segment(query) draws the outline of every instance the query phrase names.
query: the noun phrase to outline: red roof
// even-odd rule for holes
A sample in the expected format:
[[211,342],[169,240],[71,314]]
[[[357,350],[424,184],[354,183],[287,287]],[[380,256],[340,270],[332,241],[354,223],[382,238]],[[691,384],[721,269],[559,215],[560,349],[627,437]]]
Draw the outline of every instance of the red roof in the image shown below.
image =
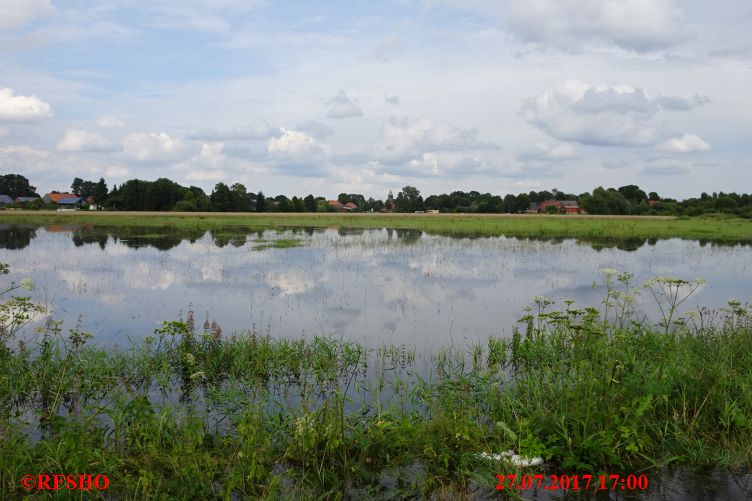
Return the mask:
[[65,198],[74,198],[77,196],[76,195],[68,193],[48,193],[48,194],[44,196],[49,199],[53,202],[55,203],[59,203],[59,201]]
[[328,205],[335,207],[342,207],[343,205],[342,203],[337,200],[331,200],[327,201]]
[[347,202],[349,203],[345,204],[345,207],[352,209],[356,209],[358,208],[357,205],[351,202]]

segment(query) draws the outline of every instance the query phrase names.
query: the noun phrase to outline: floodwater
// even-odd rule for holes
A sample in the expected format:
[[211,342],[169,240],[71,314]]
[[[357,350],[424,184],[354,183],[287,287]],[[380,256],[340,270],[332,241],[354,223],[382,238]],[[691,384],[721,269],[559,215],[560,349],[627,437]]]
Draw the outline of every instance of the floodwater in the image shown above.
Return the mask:
[[[227,229],[210,231],[143,228],[115,228],[57,225],[44,227],[0,226],[0,262],[9,263],[12,272],[4,281],[32,278],[36,286],[30,293],[34,301],[45,305],[56,320],[64,320],[63,330],[78,326],[101,344],[127,344],[128,339],[150,335],[160,321],[184,318],[188,309],[194,310],[197,322],[216,320],[226,334],[254,329],[276,337],[330,335],[370,345],[406,344],[419,352],[449,345],[463,346],[484,341],[489,335],[510,336],[522,309],[540,294],[558,301],[551,308],[563,307],[561,300],[575,299],[575,306],[602,306],[601,268],[631,271],[635,285],[653,276],[674,276],[685,279],[704,278],[707,282],[679,309],[684,312],[702,305],[716,310],[733,297],[745,302],[752,298],[752,248],[748,245],[721,245],[682,239],[657,240],[587,241],[572,239],[522,239],[502,237],[459,238],[428,234],[417,230],[292,228],[284,231]],[[651,297],[644,293],[636,305],[654,321],[658,312]]]

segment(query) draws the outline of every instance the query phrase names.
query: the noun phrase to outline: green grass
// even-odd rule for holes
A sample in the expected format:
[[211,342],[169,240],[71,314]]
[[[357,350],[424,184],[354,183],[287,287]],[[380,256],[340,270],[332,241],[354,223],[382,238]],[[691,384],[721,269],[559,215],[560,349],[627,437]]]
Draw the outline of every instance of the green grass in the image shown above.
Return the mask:
[[665,279],[648,282],[639,290],[656,294],[666,315],[658,326],[643,323],[631,308],[634,287],[628,287],[630,275],[607,272],[605,302],[599,310],[566,303],[559,308],[539,296],[510,339],[489,338],[485,343],[467,347],[446,347],[432,354],[416,354],[404,346],[367,347],[338,338],[276,339],[251,332],[228,337],[216,323],[197,327],[190,312],[184,321],[166,322],[150,336],[137,339],[126,349],[99,348],[86,334],[49,321],[28,342],[0,345],[0,492],[22,496],[19,480],[24,474],[75,473],[107,474],[112,484],[108,493],[119,499],[234,498],[305,499],[458,496],[475,484],[484,492],[493,492],[496,474],[535,472],[531,469],[479,458],[478,453],[511,449],[523,455],[544,457],[550,471],[587,472],[653,472],[665,465],[749,467],[752,463],[752,330],[749,310],[734,300],[721,312],[700,311],[677,322],[673,312],[693,284]]
[[309,214],[281,213],[276,214],[202,213],[127,213],[82,211],[73,213],[0,211],[0,223],[23,224],[92,224],[110,226],[127,226],[168,227],[192,230],[237,227],[249,229],[257,228],[318,227],[377,228],[385,227],[418,229],[433,233],[451,235],[499,235],[533,237],[572,237],[596,239],[621,238],[669,238],[673,237],[730,242],[752,242],[752,220],[718,217],[674,218],[670,217],[622,216],[471,215],[451,214],[432,215],[424,214],[344,214],[320,213]]

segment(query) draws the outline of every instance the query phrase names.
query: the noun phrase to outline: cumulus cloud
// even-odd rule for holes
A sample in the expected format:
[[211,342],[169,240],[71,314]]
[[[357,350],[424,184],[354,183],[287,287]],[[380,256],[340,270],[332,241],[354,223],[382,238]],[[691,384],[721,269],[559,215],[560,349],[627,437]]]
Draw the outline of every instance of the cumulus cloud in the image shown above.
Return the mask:
[[52,117],[53,113],[51,105],[34,96],[29,96],[15,95],[13,90],[9,88],[0,88],[0,122],[31,122],[38,121],[42,119]]
[[5,29],[12,29],[21,27],[38,18],[49,15],[53,12],[53,8],[51,4],[50,0],[4,0],[2,7],[2,15],[0,15],[0,30]]
[[669,139],[661,145],[659,149],[663,151],[674,153],[682,153],[705,152],[710,151],[711,146],[697,135],[689,133],[686,133],[681,136]]
[[255,118],[251,123],[225,130],[206,130],[196,132],[188,136],[191,139],[212,141],[235,140],[266,140],[273,137],[278,137],[281,133],[281,129],[270,125],[265,119]]
[[547,90],[536,97],[525,99],[521,110],[531,123],[555,138],[566,141],[573,141],[588,145],[605,146],[647,146],[656,144],[667,134],[650,119],[662,110],[687,110],[707,102],[706,98],[696,97],[690,100],[675,96],[650,96],[642,89],[624,85],[620,86],[593,85],[577,80],[568,80],[557,88]]
[[68,129],[65,134],[64,138],[58,142],[56,147],[59,151],[74,152],[98,152],[113,151],[119,148],[116,145],[103,136],[84,129]]
[[332,118],[339,119],[358,116],[363,116],[363,112],[356,102],[349,97],[345,91],[340,91],[337,95],[333,97],[328,101],[329,109],[327,115],[328,118]]
[[382,127],[380,138],[376,146],[376,158],[383,163],[398,164],[421,159],[426,152],[498,149],[497,145],[481,141],[477,138],[478,133],[477,129],[463,129],[450,124],[439,122],[426,118],[419,118],[415,119],[407,117],[402,119],[392,118]]
[[155,133],[134,133],[130,134],[124,139],[123,144],[124,155],[129,159],[144,162],[177,160],[186,154],[188,147],[181,140],[171,138],[167,133]]
[[57,159],[53,154],[47,151],[35,149],[27,145],[8,145],[10,146],[0,147],[0,172],[11,172],[28,173],[45,172],[54,171],[57,165]]
[[616,46],[629,50],[644,52],[666,48],[676,44],[684,39],[684,13],[675,0],[512,0],[498,4],[489,0],[488,4],[499,5],[500,13],[509,29],[523,41],[543,46],[567,50],[581,50],[585,44],[597,43]]
[[304,132],[315,138],[318,141],[322,141],[331,136],[334,135],[334,129],[321,122],[315,121],[308,121],[297,126],[296,129]]
[[392,96],[385,96],[385,101],[389,104],[395,105],[399,105],[400,101],[399,96],[395,95],[390,95]]
[[281,172],[299,175],[317,175],[325,164],[328,153],[327,147],[319,143],[310,135],[302,131],[294,130],[284,130],[279,137],[270,139],[267,144],[269,158]]

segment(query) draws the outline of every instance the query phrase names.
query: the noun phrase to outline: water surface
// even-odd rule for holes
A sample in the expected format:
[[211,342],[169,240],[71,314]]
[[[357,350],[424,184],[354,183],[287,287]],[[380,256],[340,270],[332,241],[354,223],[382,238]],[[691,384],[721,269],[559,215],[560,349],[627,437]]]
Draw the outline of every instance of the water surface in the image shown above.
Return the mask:
[[[575,300],[580,306],[599,306],[603,298],[599,269],[611,268],[633,272],[635,283],[654,276],[702,277],[707,281],[680,310],[686,311],[701,305],[717,308],[733,297],[746,301],[752,297],[752,248],[744,245],[719,245],[680,239],[655,240],[587,241],[573,239],[461,238],[427,234],[417,230],[296,228],[281,231],[153,229],[54,225],[45,227],[0,226],[0,261],[11,265],[10,281],[30,276],[37,285],[31,295],[69,328],[79,323],[82,330],[92,332],[99,343],[126,344],[128,337],[149,336],[160,321],[182,318],[191,307],[199,321],[216,319],[225,333],[251,329],[274,336],[332,335],[372,345],[405,343],[420,350],[453,343],[462,346],[494,336],[510,336],[523,307],[536,295]],[[653,317],[656,312],[645,297],[637,304]]]

